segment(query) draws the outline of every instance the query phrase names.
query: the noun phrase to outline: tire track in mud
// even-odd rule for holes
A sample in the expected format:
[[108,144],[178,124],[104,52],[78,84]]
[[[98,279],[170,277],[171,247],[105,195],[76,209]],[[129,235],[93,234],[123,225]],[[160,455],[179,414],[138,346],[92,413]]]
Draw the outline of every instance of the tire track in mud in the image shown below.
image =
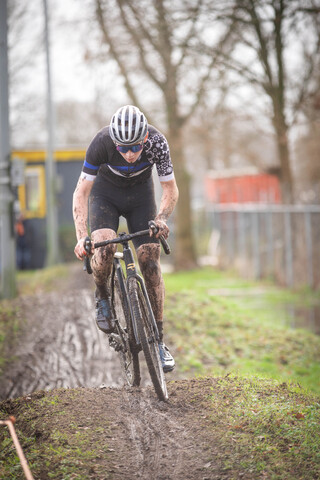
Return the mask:
[[19,299],[21,315],[26,319],[23,335],[20,336],[19,343],[15,351],[10,353],[16,360],[8,366],[1,379],[0,394],[0,399],[13,398],[20,396],[42,389],[50,389],[62,387],[96,387],[102,384],[109,386],[119,386],[123,385],[119,361],[114,351],[109,347],[107,337],[97,329],[94,319],[94,303],[92,291],[88,289],[82,289],[63,292],[52,292]]
[[193,440],[192,432],[181,423],[181,405],[178,409],[172,404],[158,401],[152,388],[132,389],[121,390],[122,395],[119,399],[119,410],[121,414],[118,424],[122,430],[124,450],[123,455],[127,456],[130,451],[130,459],[126,458],[125,466],[119,465],[122,473],[114,478],[129,479],[136,478],[162,480],[194,479],[194,470],[190,475],[187,466],[190,461],[190,451],[194,452],[197,448]]

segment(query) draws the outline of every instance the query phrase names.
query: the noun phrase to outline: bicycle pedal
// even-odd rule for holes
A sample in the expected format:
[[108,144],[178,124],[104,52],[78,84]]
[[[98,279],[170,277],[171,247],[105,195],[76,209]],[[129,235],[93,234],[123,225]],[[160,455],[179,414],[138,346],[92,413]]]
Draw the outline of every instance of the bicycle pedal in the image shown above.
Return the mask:
[[123,343],[120,336],[116,334],[111,334],[109,337],[109,345],[117,352],[125,350],[124,347]]

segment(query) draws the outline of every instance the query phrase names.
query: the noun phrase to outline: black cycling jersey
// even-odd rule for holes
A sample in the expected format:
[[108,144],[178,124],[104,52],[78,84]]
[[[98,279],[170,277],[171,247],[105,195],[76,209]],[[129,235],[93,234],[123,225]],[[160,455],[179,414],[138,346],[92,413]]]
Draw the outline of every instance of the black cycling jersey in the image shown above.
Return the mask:
[[151,175],[153,165],[156,165],[158,175],[160,181],[168,181],[174,178],[173,170],[168,143],[165,137],[154,126],[148,125],[149,136],[137,161],[133,163],[127,162],[117,150],[109,134],[109,126],[102,128],[96,135],[91,142],[87,150],[81,176],[89,180],[94,180],[97,175],[105,178],[117,186],[126,186],[146,182]]

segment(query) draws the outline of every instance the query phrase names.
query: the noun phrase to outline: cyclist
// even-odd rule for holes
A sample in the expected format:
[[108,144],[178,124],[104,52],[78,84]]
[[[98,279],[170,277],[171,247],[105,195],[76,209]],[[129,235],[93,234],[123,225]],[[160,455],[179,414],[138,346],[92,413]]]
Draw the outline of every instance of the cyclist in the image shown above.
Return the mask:
[[[89,224],[93,243],[115,238],[119,225],[119,216],[126,218],[129,233],[148,228],[148,221],[154,220],[159,230],[157,234],[138,238],[133,240],[140,268],[145,280],[160,336],[159,350],[164,372],[172,371],[175,365],[174,360],[163,340],[163,313],[165,289],[160,266],[160,247],[159,236],[169,237],[169,229],[166,223],[178,200],[178,193],[168,143],[163,134],[147,122],[145,115],[135,106],[125,105],[117,110],[108,126],[103,127],[95,136],[88,147],[82,170],[73,197],[73,212],[77,241],[74,251],[78,259],[82,259],[84,255],[84,239],[87,235],[87,220],[89,215]],[[99,329],[106,333],[112,333],[114,325],[106,288],[106,280],[111,271],[113,255],[116,249],[115,244],[94,250],[91,262],[96,289],[95,295],[96,305],[96,322]],[[162,194],[158,213],[156,207],[152,174],[152,169],[155,164],[162,189]]]

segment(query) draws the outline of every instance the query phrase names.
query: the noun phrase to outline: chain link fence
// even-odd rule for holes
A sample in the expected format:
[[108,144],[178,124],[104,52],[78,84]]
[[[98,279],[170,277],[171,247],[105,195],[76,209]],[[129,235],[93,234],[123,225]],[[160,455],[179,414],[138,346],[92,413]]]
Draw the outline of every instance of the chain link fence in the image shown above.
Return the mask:
[[207,208],[204,212],[196,211],[196,218],[197,229],[204,236],[208,237],[208,256],[222,268],[234,268],[243,276],[256,279],[269,278],[284,286],[291,287],[308,286],[313,289],[320,289],[320,206],[314,205],[297,205],[293,206],[277,205],[245,204],[227,204]]

